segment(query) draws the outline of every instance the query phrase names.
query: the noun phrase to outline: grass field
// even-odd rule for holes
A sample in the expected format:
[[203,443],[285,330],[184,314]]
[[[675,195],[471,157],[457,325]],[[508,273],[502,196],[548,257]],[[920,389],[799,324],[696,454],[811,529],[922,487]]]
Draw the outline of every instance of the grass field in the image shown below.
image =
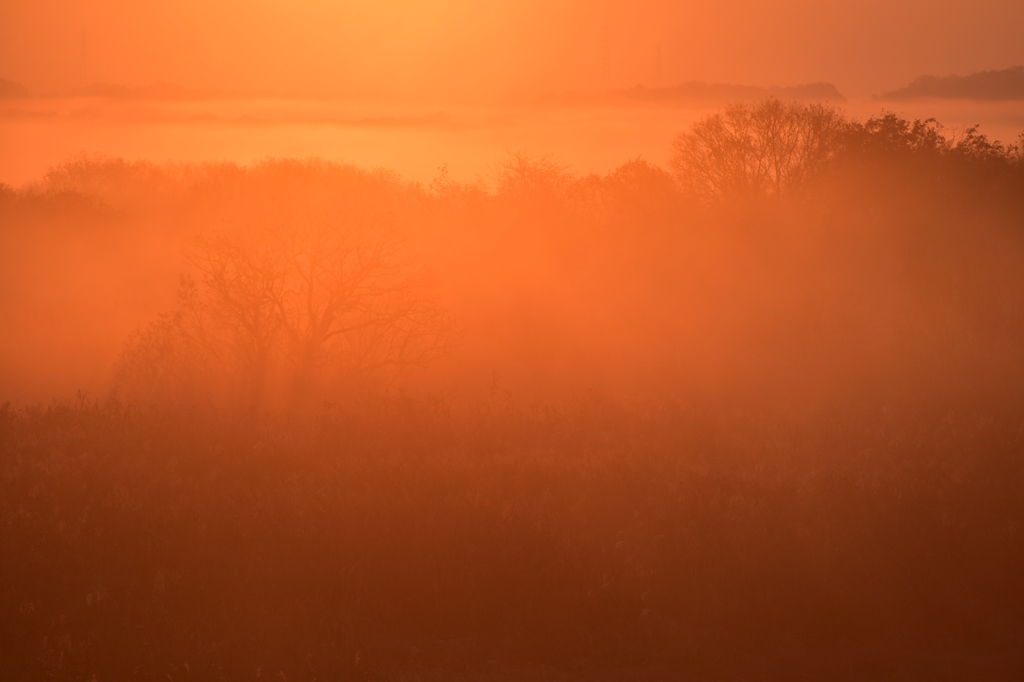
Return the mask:
[[1013,406],[949,406],[878,413],[867,407],[804,419],[660,403],[624,405],[595,398],[558,410],[484,404],[457,413],[438,403],[385,398],[311,418],[251,420],[206,412],[151,412],[85,404],[3,413],[1,430],[2,664],[7,679],[418,679],[1012,679],[1024,669],[1024,583],[1022,429]]

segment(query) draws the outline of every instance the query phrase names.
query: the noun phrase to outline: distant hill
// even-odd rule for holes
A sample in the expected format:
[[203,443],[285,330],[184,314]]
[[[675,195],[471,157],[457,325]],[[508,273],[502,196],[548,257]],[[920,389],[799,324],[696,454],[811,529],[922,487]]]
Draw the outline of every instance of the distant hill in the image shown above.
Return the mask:
[[689,81],[673,87],[650,88],[640,85],[629,89],[615,90],[605,94],[568,92],[559,94],[548,94],[539,98],[539,102],[557,104],[590,104],[616,102],[645,102],[671,104],[716,103],[732,101],[755,100],[771,97],[782,99],[845,101],[844,97],[832,83],[818,83],[781,87],[777,86],[767,87],[718,83],[709,84],[701,81]]
[[964,76],[920,76],[903,88],[883,93],[880,99],[899,100],[926,98],[997,100],[1024,100],[1024,65],[1001,70],[984,71]]
[[192,89],[168,83],[159,82],[152,85],[143,87],[137,87],[108,83],[95,83],[75,91],[71,93],[78,96],[97,97],[115,99],[141,99],[182,100],[203,99],[216,96],[221,93],[211,90]]
[[120,99],[123,98],[133,98],[139,95],[139,90],[124,85],[105,83],[94,83],[85,87],[75,90],[73,94],[82,96],[112,98]]
[[29,93],[26,87],[19,83],[1,78],[0,79],[0,99],[7,98],[13,98],[28,97]]
[[613,96],[650,100],[709,100],[713,101],[732,100],[751,100],[775,97],[782,99],[813,100],[832,100],[841,101],[846,99],[832,83],[818,83],[779,87],[765,87],[717,83],[709,84],[698,81],[690,81],[674,87],[662,88],[647,88],[640,86],[627,90],[612,92]]

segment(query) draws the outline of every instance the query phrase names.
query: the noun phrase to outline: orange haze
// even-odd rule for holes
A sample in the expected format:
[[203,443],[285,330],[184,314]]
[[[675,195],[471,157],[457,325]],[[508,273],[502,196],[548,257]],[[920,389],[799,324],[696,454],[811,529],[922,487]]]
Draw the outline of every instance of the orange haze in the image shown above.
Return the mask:
[[397,680],[1024,680],[1024,0],[0,0],[0,681]]
[[0,76],[24,83],[32,93],[65,91],[98,82],[143,86],[161,81],[192,88],[328,95],[364,93],[424,97],[486,98],[529,95],[548,90],[586,90],[699,80],[767,85],[830,80],[849,96],[871,95],[898,86],[923,73],[946,73],[1005,67],[1024,62],[1019,26],[1024,25],[1024,4],[1010,0],[953,1],[871,0],[856,3],[718,1],[449,0],[296,0],[196,0],[140,2],[129,0],[8,0],[0,6]]

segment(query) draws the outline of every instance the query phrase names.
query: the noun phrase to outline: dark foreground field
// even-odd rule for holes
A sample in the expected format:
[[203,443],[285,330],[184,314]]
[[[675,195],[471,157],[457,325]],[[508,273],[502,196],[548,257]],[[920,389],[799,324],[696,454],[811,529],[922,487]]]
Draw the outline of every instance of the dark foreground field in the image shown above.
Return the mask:
[[1024,462],[1020,405],[849,406],[799,415],[757,414],[700,404],[625,404],[592,397],[558,409],[526,409],[504,402],[457,409],[438,402],[392,398],[302,419],[234,417],[208,410],[159,411],[82,404],[0,412],[0,677],[6,680],[236,680],[667,679],[1012,680],[1024,676]]

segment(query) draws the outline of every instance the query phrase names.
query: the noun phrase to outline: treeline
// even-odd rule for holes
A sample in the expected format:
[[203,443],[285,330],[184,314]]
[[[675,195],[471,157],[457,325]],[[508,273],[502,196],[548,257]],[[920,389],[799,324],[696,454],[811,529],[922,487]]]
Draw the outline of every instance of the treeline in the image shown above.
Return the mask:
[[[249,167],[222,165],[168,166],[82,158],[54,169],[36,186],[3,194],[7,276],[23,293],[2,302],[6,313],[35,334],[12,348],[3,371],[9,385],[24,385],[15,366],[62,367],[58,352],[17,357],[20,348],[54,348],[57,339],[25,308],[54,310],[46,324],[76,321],[63,334],[91,332],[98,374],[111,375],[114,351],[136,329],[117,366],[117,389],[125,399],[232,402],[273,408],[329,400],[383,384],[478,394],[497,372],[505,387],[543,401],[590,389],[663,394],[685,386],[699,392],[828,394],[850,392],[1014,389],[1020,383],[1022,226],[1024,167],[1020,147],[993,142],[974,129],[951,134],[933,121],[908,121],[891,114],[854,122],[832,107],[768,101],[734,106],[700,121],[674,141],[670,170],[636,159],[604,175],[574,175],[550,160],[512,157],[498,167],[489,185],[452,183],[443,170],[427,188],[389,174],[318,161],[271,160]],[[57,291],[89,299],[74,305],[42,296]],[[72,290],[53,275],[56,268],[80,284]],[[181,274],[186,277],[177,305],[173,293]],[[91,307],[88,326],[75,316]]]

